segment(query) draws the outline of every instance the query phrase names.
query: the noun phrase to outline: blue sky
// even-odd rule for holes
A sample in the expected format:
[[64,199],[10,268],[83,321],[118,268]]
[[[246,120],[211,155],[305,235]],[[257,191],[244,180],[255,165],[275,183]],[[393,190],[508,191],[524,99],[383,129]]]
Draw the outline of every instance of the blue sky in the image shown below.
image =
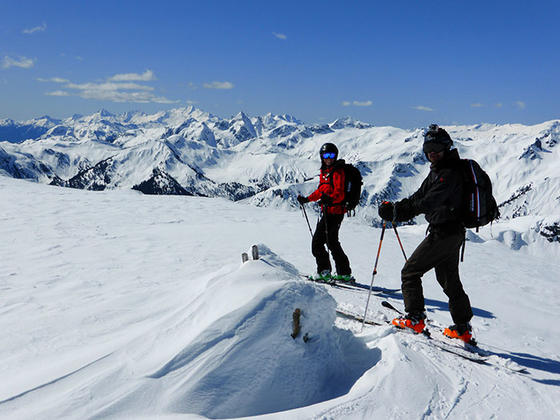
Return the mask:
[[560,2],[554,1],[297,1],[78,1],[0,1],[0,118],[27,119],[44,115],[66,117],[76,113],[87,114],[103,108],[113,112],[140,110],[148,112],[190,105],[226,118],[242,110],[251,116],[288,113],[309,123],[328,122],[345,115],[377,125],[391,125],[405,128],[420,127],[436,121],[441,124],[486,122],[533,124],[560,117],[560,54]]

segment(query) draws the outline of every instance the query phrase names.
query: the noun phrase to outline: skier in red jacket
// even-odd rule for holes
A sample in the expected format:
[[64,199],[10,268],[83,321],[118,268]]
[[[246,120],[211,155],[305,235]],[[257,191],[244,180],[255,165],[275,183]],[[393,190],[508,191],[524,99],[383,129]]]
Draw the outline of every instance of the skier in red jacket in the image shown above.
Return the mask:
[[[301,205],[310,201],[318,201],[321,206],[322,216],[318,222],[312,241],[312,253],[316,259],[317,267],[316,280],[329,281],[336,280],[340,281],[353,282],[349,261],[340,244],[338,236],[340,227],[346,211],[344,203],[344,194],[345,176],[343,168],[337,163],[338,151],[337,147],[331,143],[326,143],[320,148],[321,167],[319,187],[307,197],[301,196],[296,197]],[[335,263],[337,275],[332,277],[332,268],[328,252],[325,248],[325,244],[331,253]]]

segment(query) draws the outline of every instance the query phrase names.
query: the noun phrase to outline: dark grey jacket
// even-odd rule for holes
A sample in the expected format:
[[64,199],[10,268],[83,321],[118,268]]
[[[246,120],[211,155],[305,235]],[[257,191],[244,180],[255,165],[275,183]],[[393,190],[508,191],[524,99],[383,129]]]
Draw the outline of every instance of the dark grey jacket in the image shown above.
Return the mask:
[[458,232],[464,229],[464,225],[461,219],[461,213],[464,202],[464,180],[458,151],[454,149],[447,152],[443,159],[435,165],[431,165],[430,172],[417,191],[410,197],[395,203],[396,221],[403,221],[408,220],[420,214],[425,214],[426,220],[430,223],[430,231]]

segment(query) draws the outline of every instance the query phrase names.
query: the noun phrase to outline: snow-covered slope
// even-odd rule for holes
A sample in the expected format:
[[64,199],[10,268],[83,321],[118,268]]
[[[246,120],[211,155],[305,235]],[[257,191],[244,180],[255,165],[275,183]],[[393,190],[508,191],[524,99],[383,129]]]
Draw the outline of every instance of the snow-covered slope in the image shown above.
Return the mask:
[[[338,145],[341,157],[357,166],[364,177],[364,187],[357,216],[368,224],[378,225],[377,206],[380,201],[401,199],[415,191],[428,171],[428,163],[421,150],[422,131],[383,127],[375,127],[349,119],[340,119],[322,126],[309,126],[288,115],[281,116],[270,114],[252,118],[241,112],[230,119],[223,119],[190,106],[153,114],[131,113],[116,115],[103,110],[89,116],[76,116],[60,121],[44,118],[35,122],[37,130],[49,128],[37,138],[20,141],[27,128],[13,138],[14,143],[0,141],[0,174],[76,188],[99,190],[119,188],[128,189],[134,188],[153,194],[187,194],[245,200],[254,205],[297,209],[296,195],[310,192],[316,187],[319,164],[317,151],[324,142],[332,142]],[[560,121],[556,120],[532,126],[487,124],[445,127],[450,133],[461,156],[476,159],[491,177],[503,220],[523,216],[537,216],[538,231],[553,241],[559,241],[560,221]],[[31,122],[24,122],[20,126],[28,127]]]
[[[560,418],[560,358],[560,329],[555,321],[560,295],[558,253],[539,235],[522,247],[511,246],[525,239],[514,234],[535,221],[529,215],[502,222],[470,236],[460,273],[474,308],[473,331],[483,347],[527,369],[527,373],[515,373],[503,368],[475,364],[431,347],[424,338],[397,332],[388,326],[368,326],[361,332],[359,323],[335,317],[335,307],[362,314],[368,292],[329,288],[304,281],[298,272],[310,272],[314,266],[305,220],[296,212],[251,206],[222,199],[185,196],[151,196],[128,190],[94,192],[66,189],[0,177],[0,259],[0,332],[0,417],[23,419],[50,418],[237,418],[243,416],[280,419],[462,418]],[[380,231],[351,218],[342,225],[341,240],[349,256],[355,276],[363,283],[369,282]],[[375,284],[383,288],[398,289],[402,255],[394,236],[386,234]],[[450,323],[445,296],[430,272],[423,280],[429,319],[443,325]],[[372,297],[368,318],[382,320],[394,315],[381,306],[382,298],[402,307],[400,293]],[[401,227],[400,234],[407,252],[423,239],[425,225]],[[240,254],[258,243],[262,259],[242,264]],[[293,340],[292,317],[296,307],[302,311],[300,336]]]

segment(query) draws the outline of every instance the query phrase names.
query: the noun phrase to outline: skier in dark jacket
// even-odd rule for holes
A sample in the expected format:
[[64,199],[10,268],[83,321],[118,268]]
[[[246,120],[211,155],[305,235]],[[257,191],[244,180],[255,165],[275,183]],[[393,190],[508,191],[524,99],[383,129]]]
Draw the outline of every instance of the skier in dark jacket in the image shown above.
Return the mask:
[[[318,222],[312,241],[312,253],[316,259],[317,269],[316,279],[324,281],[336,280],[348,282],[353,282],[349,261],[340,244],[338,236],[340,227],[346,211],[344,203],[345,193],[344,194],[345,176],[344,171],[338,160],[338,149],[333,143],[324,143],[320,149],[321,167],[319,187],[307,197],[299,195],[296,200],[302,205],[310,201],[319,201],[323,215]],[[325,244],[332,254],[336,267],[337,275],[333,277],[331,273],[332,269],[328,252],[325,248]]]
[[408,220],[423,213],[429,223],[429,234],[420,244],[405,264],[401,272],[402,290],[407,315],[396,318],[391,323],[402,328],[411,328],[417,333],[422,332],[425,327],[424,319],[426,319],[421,276],[434,267],[437,280],[449,299],[449,308],[454,324],[443,331],[445,335],[468,342],[472,341],[472,329],[469,321],[473,315],[469,299],[463,288],[459,275],[459,252],[465,238],[465,228],[461,218],[461,211],[464,201],[464,184],[459,155],[456,149],[450,149],[453,143],[448,133],[433,123],[424,136],[423,152],[431,163],[430,172],[417,191],[411,196],[395,203],[385,202],[380,206],[378,212],[382,219],[396,222]]

